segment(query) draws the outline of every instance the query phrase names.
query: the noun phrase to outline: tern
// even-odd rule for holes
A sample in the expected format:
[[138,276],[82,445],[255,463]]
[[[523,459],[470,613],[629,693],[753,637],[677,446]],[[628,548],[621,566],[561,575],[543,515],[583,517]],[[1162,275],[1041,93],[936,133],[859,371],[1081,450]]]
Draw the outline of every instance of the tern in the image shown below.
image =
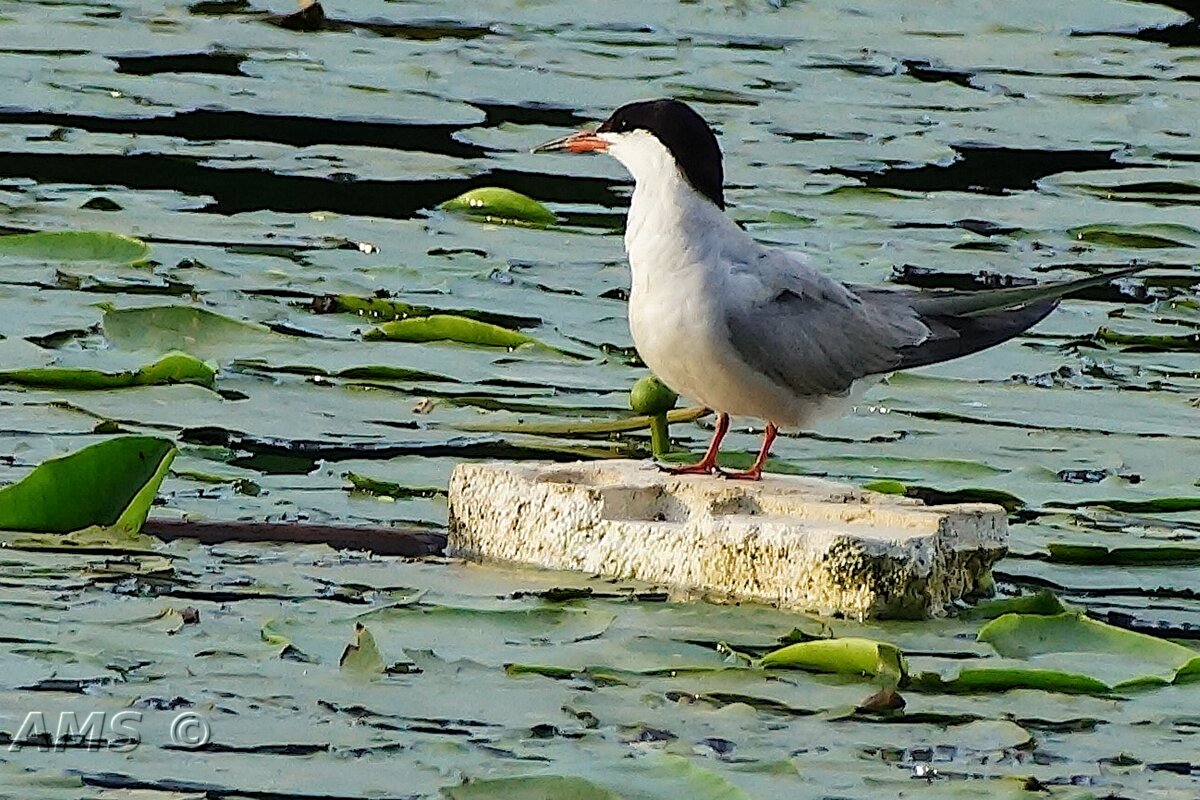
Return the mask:
[[[582,131],[536,146],[532,152],[606,153],[616,158],[635,179],[624,240],[630,266],[629,323],[634,345],[645,364],[669,387],[716,412],[715,434],[699,463],[665,469],[674,474],[711,474],[758,481],[780,427],[804,428],[814,420],[848,408],[868,386],[891,373],[963,357],[1007,341],[1044,319],[1066,294],[1134,273],[1145,267],[1132,267],[1076,280],[1041,285],[969,292],[917,290],[847,284],[815,268],[805,256],[760,245],[725,213],[722,154],[715,132],[694,109],[679,100],[662,99],[625,104],[594,130]],[[766,421],[763,443],[750,470],[721,471],[716,460],[732,414]]]

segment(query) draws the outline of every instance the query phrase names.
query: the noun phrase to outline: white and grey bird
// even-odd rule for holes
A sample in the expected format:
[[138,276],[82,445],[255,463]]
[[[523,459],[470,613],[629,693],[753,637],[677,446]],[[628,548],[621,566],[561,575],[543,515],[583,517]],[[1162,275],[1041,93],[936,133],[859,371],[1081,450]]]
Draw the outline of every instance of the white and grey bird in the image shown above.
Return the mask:
[[[845,409],[866,386],[889,373],[957,358],[997,345],[1023,332],[1049,314],[1065,294],[1137,272],[1136,267],[1061,283],[971,292],[925,291],[846,284],[814,268],[804,256],[760,245],[725,213],[722,154],[714,131],[693,108],[677,100],[663,99],[624,104],[597,128],[542,144],[533,151],[605,152],[622,162],[635,180],[624,239],[632,274],[628,324],[641,359],[667,386],[717,412],[713,439],[700,463],[669,470],[759,480],[779,426],[804,427],[817,418]],[[751,469],[726,473],[717,467],[718,450],[732,414],[766,420],[765,440]]]

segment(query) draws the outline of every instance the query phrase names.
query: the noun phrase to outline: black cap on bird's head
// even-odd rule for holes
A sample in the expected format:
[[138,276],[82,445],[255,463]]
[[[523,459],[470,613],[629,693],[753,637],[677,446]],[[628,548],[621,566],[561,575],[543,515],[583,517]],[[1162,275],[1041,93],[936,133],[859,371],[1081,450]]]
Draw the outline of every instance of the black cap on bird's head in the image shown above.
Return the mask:
[[629,103],[619,108],[593,132],[581,132],[538,146],[534,151],[563,150],[571,152],[606,152],[621,137],[642,132],[652,135],[670,153],[682,175],[695,190],[706,197],[720,208],[724,209],[722,154],[716,136],[706,121],[687,104],[671,98]]

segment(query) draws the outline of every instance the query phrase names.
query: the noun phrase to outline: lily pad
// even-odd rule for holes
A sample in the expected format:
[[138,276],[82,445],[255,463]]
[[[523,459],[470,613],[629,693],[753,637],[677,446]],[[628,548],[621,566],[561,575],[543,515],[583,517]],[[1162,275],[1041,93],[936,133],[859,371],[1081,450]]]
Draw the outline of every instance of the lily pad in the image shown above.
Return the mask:
[[355,626],[355,641],[347,645],[343,652],[339,662],[339,667],[344,671],[365,675],[373,675],[383,673],[385,662],[380,652],[373,636],[365,626],[360,623]]
[[[651,426],[652,418],[648,416],[634,416],[613,420],[605,420],[570,422],[471,422],[454,424],[455,429],[472,432],[500,432],[559,437],[568,436],[595,437],[608,437],[615,434],[644,430]],[[672,410],[666,414],[668,423],[681,423],[693,421],[711,412],[701,407]],[[684,460],[691,458],[690,454],[671,454],[663,458],[672,459],[677,456]],[[727,453],[722,456],[736,455]]]
[[1021,726],[1009,720],[977,720],[965,724],[951,727],[947,732],[955,746],[979,752],[988,752],[1025,747],[1032,742],[1032,735]]
[[108,304],[100,304],[103,311],[102,329],[106,339],[116,347],[132,350],[166,351],[175,350],[201,354],[232,343],[251,343],[264,344],[281,340],[282,336],[259,324],[240,321],[198,306],[175,305],[120,309]]
[[270,619],[263,623],[260,629],[260,638],[267,643],[276,646],[284,647],[292,644],[291,639],[277,630],[278,623],[275,619]]
[[145,260],[151,251],[147,243],[135,238],[115,233],[92,231],[44,231],[34,233],[0,236],[0,258],[33,262],[78,261],[102,261],[118,263],[132,263]]
[[546,665],[507,663],[504,667],[505,673],[510,676],[535,675],[560,680],[569,679],[586,670],[580,669]]
[[442,209],[491,222],[525,224],[536,226],[546,226],[554,224],[557,220],[556,215],[545,206],[534,199],[513,190],[501,187],[481,187],[464,193],[443,203]]
[[1190,238],[1194,240],[1199,235],[1197,231],[1189,227],[1181,225],[1148,224],[1146,225],[1092,225],[1072,229],[1068,232],[1077,240],[1108,247],[1118,248],[1147,249],[1185,247],[1195,246],[1185,241]]
[[[1086,19],[1067,4],[1007,3],[999,15],[948,13],[911,1],[865,17],[798,2],[588,8],[546,3],[447,11],[433,4],[342,4],[306,33],[265,23],[298,7],[289,1],[189,0],[162,13],[136,13],[134,3],[8,2],[0,11],[16,74],[7,84],[0,227],[153,233],[153,268],[108,261],[0,262],[0,370],[47,366],[136,371],[175,348],[221,365],[215,392],[192,385],[86,392],[0,386],[0,482],[16,481],[44,459],[111,437],[97,423],[188,441],[137,539],[76,542],[61,534],[1,533],[0,637],[10,709],[89,705],[209,718],[215,750],[180,755],[153,716],[135,758],[79,747],[0,763],[11,796],[438,797],[463,783],[535,774],[580,779],[628,800],[905,796],[1039,800],[1195,795],[1196,684],[1135,692],[1122,681],[1172,672],[1121,654],[1056,652],[1007,659],[974,638],[989,617],[1079,610],[1033,594],[922,621],[821,618],[760,603],[712,604],[631,579],[473,563],[440,555],[447,510],[442,497],[388,502],[345,490],[352,484],[401,497],[432,486],[460,459],[574,459],[648,454],[626,393],[641,375],[625,317],[630,284],[621,241],[632,180],[611,157],[527,156],[527,146],[597,121],[631,91],[738,100],[697,106],[721,137],[731,217],[770,247],[808,252],[819,268],[855,285],[879,284],[894,264],[920,264],[904,278],[966,289],[1027,284],[1029,276],[1100,275],[1137,256],[1151,273],[1077,295],[1019,340],[875,388],[854,414],[778,440],[770,470],[943,489],[1002,489],[1028,502],[996,580],[1005,594],[1049,588],[1096,619],[1200,650],[1195,563],[1141,565],[1127,548],[1196,548],[1200,511],[1045,510],[1047,500],[1144,502],[1196,496],[1198,361],[1187,336],[1200,331],[1198,248],[1130,249],[1071,239],[1066,230],[1091,223],[1196,246],[1195,229],[1200,169],[1187,129],[1196,47],[1075,34],[1081,25],[1126,36],[1197,33],[1186,15],[1158,3],[1095,3]],[[889,642],[945,688],[905,689],[903,712],[878,677],[735,666],[797,641],[833,636]],[[434,313],[468,317],[590,356],[581,362],[536,349],[362,341],[361,330]],[[505,186],[546,204],[560,219],[552,225],[490,224],[436,206],[474,186]],[[151,316],[132,319],[130,337],[104,340],[96,300],[116,306],[198,306],[235,322],[167,336]],[[214,45],[237,48],[246,77],[116,74],[117,62],[175,68],[209,58]],[[336,665],[361,620],[392,667],[360,677]],[[760,439],[745,418],[731,429],[721,464],[745,467]],[[513,60],[544,65],[544,92],[514,78]],[[702,446],[712,425],[674,424],[677,446]],[[202,619],[179,628],[180,615],[114,625],[192,604]],[[1098,342],[1097,327],[1170,340]],[[1105,476],[1098,484],[1064,484],[1057,471]],[[1036,557],[1050,543],[1106,548]],[[100,193],[124,210],[79,210]],[[804,48],[806,21],[821,41]]]
[[751,800],[751,796],[715,769],[699,764],[695,760],[671,753],[650,752],[604,777],[605,783],[610,782],[624,796],[632,798],[648,797],[663,798],[687,798],[691,800]]
[[[1166,640],[1095,621],[1078,612],[1068,612],[1056,615],[1038,615],[1008,614],[991,621],[980,630],[977,640],[991,644],[1001,656],[1026,659],[1051,653],[1104,654],[1127,658],[1134,669],[1147,671],[1145,676],[1122,681],[1117,687],[1147,683],[1164,683],[1173,680],[1181,671],[1189,675],[1200,667],[1200,652]],[[1082,671],[1087,671],[1088,658],[1080,658]]]
[[582,778],[556,775],[528,775],[470,781],[458,786],[442,788],[442,794],[451,800],[621,800],[620,796],[608,789]]
[[311,308],[315,313],[348,313],[376,320],[394,320],[443,314],[449,314],[509,328],[527,328],[541,326],[541,318],[472,309],[448,309],[412,304],[386,297],[371,296],[365,297],[347,294],[331,294],[318,297],[313,300]]
[[428,498],[446,495],[446,490],[438,487],[412,487],[404,486],[398,483],[376,479],[352,472],[348,472],[343,475],[350,482],[352,491],[383,497],[389,497],[397,499]]
[[932,672],[914,673],[907,684],[909,688],[926,692],[975,694],[1003,692],[1018,689],[1038,690],[1063,694],[1098,695],[1110,694],[1113,690],[1108,684],[1095,678],[1082,674],[1044,668],[1002,667],[964,667],[949,679]]
[[871,454],[860,456],[842,455],[808,458],[803,461],[810,471],[820,470],[838,474],[868,476],[882,473],[891,475],[898,485],[903,485],[901,475],[905,472],[912,472],[924,475],[932,474],[951,479],[978,479],[1006,473],[1008,470],[1003,469],[977,461],[943,458],[912,458]]
[[101,527],[131,534],[137,533],[145,521],[151,504],[177,450],[171,441],[155,437],[127,436],[101,442],[67,455],[44,462],[19,482],[0,490],[0,529],[47,533],[69,533],[91,527]]
[[783,668],[815,672],[890,678],[899,682],[907,673],[907,665],[901,650],[892,644],[856,637],[804,641],[792,644],[766,654],[759,662],[760,666],[770,669]]
[[138,369],[113,373],[89,369],[50,367],[0,371],[0,384],[12,384],[34,388],[76,390],[104,390],[137,386],[172,384],[191,384],[213,388],[216,368],[186,353],[171,353],[151,364]]
[[276,657],[283,660],[305,663],[317,663],[317,659],[304,652],[293,642],[291,638],[280,630],[282,626],[281,620],[269,619],[262,626],[260,630],[260,638],[265,642],[277,648]]
[[1025,507],[1025,501],[1011,493],[996,489],[984,488],[968,488],[953,490],[945,490],[909,484],[897,480],[885,479],[864,484],[864,489],[887,494],[902,495],[920,500],[928,505],[937,505],[967,503],[989,503],[999,505],[1011,514]]
[[1095,340],[1108,344],[1115,344],[1136,352],[1200,352],[1200,334],[1174,335],[1134,334],[1121,333],[1106,327],[1100,327],[1094,336]]
[[[430,646],[439,652],[443,649],[466,655],[473,641],[478,645],[500,641],[510,644],[521,643],[567,643],[591,640],[601,635],[614,620],[614,615],[599,609],[582,609],[553,606],[514,609],[508,608],[473,608],[417,603],[405,603],[368,610],[359,616],[401,621],[406,634],[406,644],[417,643]],[[444,631],[449,627],[457,629],[460,633],[452,640],[445,638]]]
[[1048,590],[1016,597],[990,600],[979,603],[966,613],[969,618],[984,619],[994,619],[1009,613],[1046,615],[1053,615],[1062,613],[1067,610],[1060,600]]
[[1097,499],[1070,503],[1055,501],[1046,503],[1047,507],[1060,508],[1102,507],[1126,513],[1174,513],[1200,511],[1200,497],[1165,497],[1147,500]]
[[459,383],[458,379],[452,377],[426,371],[389,365],[364,365],[333,371],[313,366],[286,364],[274,365],[260,359],[234,359],[231,365],[234,370],[274,374],[285,374],[355,381],[381,381]]
[[1109,548],[1099,545],[1091,545],[1060,543],[1049,543],[1047,547],[1052,562],[1069,564],[1123,566],[1183,564],[1200,564],[1200,548],[1177,546],[1158,546]]
[[364,333],[364,340],[381,340],[405,342],[419,342],[448,341],[478,346],[514,349],[527,344],[552,349],[533,338],[513,330],[461,316],[444,314],[437,314],[424,317],[407,318],[384,323]]

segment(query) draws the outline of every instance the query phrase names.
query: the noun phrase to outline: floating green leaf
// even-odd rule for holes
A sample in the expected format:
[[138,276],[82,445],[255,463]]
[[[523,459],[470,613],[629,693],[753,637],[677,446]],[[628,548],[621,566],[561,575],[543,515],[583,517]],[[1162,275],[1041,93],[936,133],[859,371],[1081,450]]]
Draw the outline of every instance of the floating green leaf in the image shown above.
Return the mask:
[[885,494],[902,495],[920,500],[928,505],[940,505],[966,503],[987,503],[999,505],[1011,514],[1027,505],[1022,499],[1002,490],[983,488],[967,488],[955,490],[942,490],[934,488],[914,485],[891,479],[884,479],[865,484],[863,488]]
[[102,390],[140,386],[171,384],[192,384],[213,388],[216,368],[186,353],[170,353],[154,363],[135,370],[112,373],[97,370],[59,367],[48,367],[0,371],[0,384],[11,384],[35,388],[75,390]]
[[167,295],[179,297],[193,295],[197,292],[194,285],[151,274],[142,274],[135,277],[119,278],[104,278],[89,274],[72,274],[60,268],[56,272],[54,284],[57,289],[103,294],[148,295]]
[[882,479],[865,484],[863,488],[867,490],[879,493],[893,495],[905,495],[908,487],[903,482],[892,479]]
[[290,637],[279,631],[279,621],[270,618],[260,627],[260,638],[265,642],[279,649],[277,656],[282,659],[307,663],[314,663],[315,659],[302,651],[296,646]]
[[908,688],[926,692],[955,693],[968,694],[1002,692],[1017,689],[1028,689],[1067,694],[1102,695],[1111,693],[1112,689],[1108,684],[1086,675],[1045,668],[995,667],[976,668],[964,667],[953,677],[945,679],[936,673],[924,672],[913,675],[908,682]]
[[412,382],[440,382],[459,383],[457,379],[436,373],[431,373],[425,371],[385,365],[365,365],[345,369],[334,373],[332,377],[349,380],[399,381]]
[[738,786],[716,770],[695,763],[692,759],[670,753],[650,752],[635,760],[627,767],[604,779],[625,795],[633,797],[684,798],[691,800],[751,800],[750,796]]
[[570,679],[583,670],[547,665],[540,665],[509,663],[504,665],[505,673],[510,676],[535,675],[559,680]]
[[695,699],[720,708],[733,704],[745,705],[764,713],[780,716],[793,717],[813,716],[820,713],[819,709],[795,707],[777,699],[761,697],[734,692],[712,692],[695,695]]
[[[933,473],[950,478],[978,478],[1001,474],[1008,471],[981,462],[959,459],[917,458],[872,455],[856,456],[841,455],[837,456],[815,456],[804,460],[811,473],[826,471],[852,475],[892,474],[896,471],[918,471],[922,474]],[[903,486],[902,482],[897,479],[896,484]]]
[[385,662],[370,631],[359,622],[355,628],[355,641],[347,645],[343,652],[339,662],[339,667],[344,671],[367,675],[381,674],[384,670]]
[[794,669],[816,672],[891,678],[899,681],[907,674],[907,665],[900,649],[891,644],[862,638],[847,637],[809,641],[792,644],[766,654],[759,662],[762,667]]
[[19,482],[0,490],[0,529],[49,533],[68,533],[95,526],[132,534],[140,530],[159,487],[177,451],[170,440],[139,436],[125,436],[101,442],[67,455],[44,462]]
[[[1050,615],[1008,613],[993,620],[980,629],[977,640],[991,644],[1001,657],[1027,660],[1036,663],[978,667],[963,664],[957,674],[947,678],[929,672],[912,675],[909,687],[921,691],[955,693],[977,693],[1006,691],[1012,689],[1035,689],[1057,693],[1098,695],[1200,679],[1200,652],[1166,640],[1130,631],[1090,619],[1080,612],[1066,612]],[[1099,670],[1111,673],[1110,680],[1103,680],[1095,675]]]
[[985,719],[972,721],[965,724],[951,727],[947,732],[957,747],[974,751],[987,752],[1004,750],[1024,747],[1031,744],[1033,735],[1012,720],[993,720]]
[[[643,430],[651,427],[652,421],[649,416],[636,416],[619,419],[575,422],[505,422],[459,423],[454,425],[455,429],[472,432],[499,432],[562,437],[576,436],[587,437],[607,437],[614,434]],[[669,411],[666,418],[669,423],[691,422],[708,414],[709,410],[700,406]],[[671,454],[685,460],[691,457],[687,454]]]
[[249,343],[261,345],[286,339],[264,326],[236,320],[198,306],[174,305],[119,309],[107,304],[100,304],[103,311],[102,329],[109,342],[121,349],[161,351],[175,350],[198,354],[233,343]]
[[509,328],[523,328],[536,327],[542,324],[541,318],[470,309],[445,309],[422,305],[415,305],[384,297],[364,297],[346,294],[330,294],[314,298],[311,308],[315,313],[349,313],[375,320],[395,320],[439,314],[450,314]]
[[765,223],[778,226],[808,227],[816,223],[816,219],[812,217],[781,210],[772,210],[767,213],[763,219]]
[[1137,656],[1141,660],[1162,663],[1176,669],[1200,654],[1179,644],[1096,621],[1079,612],[1069,612],[1061,614],[1005,614],[983,626],[977,639],[993,646],[1000,655],[1012,658],[1026,658],[1051,652],[1115,652]]
[[332,371],[318,367],[301,365],[273,365],[260,359],[235,359],[230,366],[237,370],[277,374],[289,374],[305,376],[361,381],[441,382],[452,383],[460,383],[455,378],[431,372],[388,365],[367,365],[347,368],[342,370]]
[[1200,511],[1200,497],[1167,497],[1147,500],[1098,499],[1071,503],[1061,502],[1047,502],[1047,507],[1065,508],[1102,507],[1128,513],[1172,513]]
[[[598,685],[626,685],[636,678],[648,676],[674,675],[679,673],[662,671],[653,671],[644,673],[599,665],[574,668],[567,668],[549,665],[515,664],[509,663],[504,665],[505,674],[511,676],[534,675],[559,680],[584,677]],[[686,673],[690,670],[684,669],[680,673]]]
[[445,210],[483,219],[489,222],[512,223],[545,226],[554,224],[557,220],[556,215],[545,206],[529,197],[509,189],[500,187],[482,187],[471,190],[443,203],[441,207]]
[[[1127,657],[1140,668],[1158,665],[1166,679],[1173,679],[1180,670],[1200,668],[1200,652],[1163,639],[1127,630],[1090,619],[1082,613],[1069,612],[1051,616],[1008,614],[991,621],[980,630],[977,640],[991,644],[1001,656],[1025,659],[1050,653],[1108,654]],[[1147,675],[1145,679],[1137,678],[1121,684],[1153,682],[1160,676]]]
[[563,352],[522,333],[495,325],[455,315],[439,314],[425,317],[418,317],[387,322],[363,333],[364,340],[381,340],[418,343],[422,342],[447,341],[478,346],[512,349],[527,345]]
[[1007,512],[1012,513],[1026,507],[1025,501],[1007,491],[987,488],[968,488],[956,490],[940,490],[934,488],[908,485],[905,495],[921,500],[928,505],[939,505],[965,503],[985,503],[999,505]]
[[1129,334],[1119,332],[1106,327],[1100,327],[1094,335],[1095,340],[1105,343],[1118,345],[1137,351],[1162,352],[1200,352],[1200,334],[1173,335]]
[[1194,246],[1183,240],[1197,236],[1197,231],[1184,225],[1148,224],[1123,226],[1117,225],[1092,225],[1072,229],[1068,232],[1077,240],[1108,247],[1120,248],[1147,249],[1186,247]]
[[470,781],[461,785],[443,788],[441,793],[451,800],[621,800],[620,796],[610,790],[582,778],[556,775],[526,775]]
[[262,492],[261,485],[247,477],[232,475],[224,475],[200,470],[175,468],[171,470],[172,477],[213,485],[228,485],[240,494],[253,497],[259,496]]
[[441,496],[447,494],[445,489],[434,487],[409,487],[393,482],[375,479],[352,472],[347,472],[343,475],[350,483],[353,491],[398,499],[427,498]]
[[1048,591],[1041,591],[1036,593],[1007,598],[985,601],[976,605],[965,614],[968,618],[981,619],[991,619],[1011,613],[1042,615],[1051,615],[1063,613],[1067,609],[1055,595]]
[[1051,561],[1058,563],[1086,565],[1130,566],[1176,564],[1200,564],[1200,547],[1165,546],[1129,547],[1109,548],[1099,545],[1090,545],[1059,543],[1051,543],[1047,545]]
[[277,630],[277,621],[273,619],[269,619],[260,627],[260,638],[265,642],[272,645],[283,647],[292,644],[291,639]]
[[473,608],[428,604],[405,604],[372,610],[363,614],[402,620],[411,640],[418,641],[422,634],[436,639],[438,632],[452,625],[464,633],[453,645],[462,645],[471,636],[482,635],[487,641],[496,638],[508,642],[526,641],[531,642],[569,642],[589,640],[602,634],[614,620],[614,615],[599,609],[580,609],[569,607],[543,606],[528,608]]
[[151,248],[139,239],[115,233],[92,231],[45,231],[32,233],[0,236],[0,258],[41,262],[68,261],[103,261],[119,263],[131,263],[141,261],[148,257]]

